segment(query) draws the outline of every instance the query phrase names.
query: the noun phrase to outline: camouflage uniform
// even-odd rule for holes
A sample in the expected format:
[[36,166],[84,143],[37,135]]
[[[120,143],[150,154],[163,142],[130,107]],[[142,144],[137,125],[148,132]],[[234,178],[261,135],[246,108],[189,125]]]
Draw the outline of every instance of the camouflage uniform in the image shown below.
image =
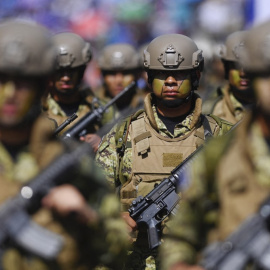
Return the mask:
[[[60,133],[61,134],[70,128],[77,122],[86,114],[98,108],[98,106],[106,104],[106,101],[98,100],[94,95],[86,94],[88,95],[83,94],[83,93],[88,91],[84,90],[78,90],[82,92],[82,98],[80,104],[76,113],[79,116],[75,120],[62,130]],[[48,117],[56,121],[56,125],[58,126],[62,124],[70,115],[66,115],[66,114],[58,103],[49,95],[49,97],[43,101],[43,111],[47,113]],[[105,112],[100,122],[94,124],[96,125],[87,128],[89,133],[94,133],[103,125],[109,122],[109,118],[110,118],[109,112]]]
[[[192,152],[204,141],[204,136],[201,119],[201,100],[196,94],[194,97],[194,105],[192,110],[188,116],[180,123],[175,126],[174,134],[170,133],[163,122],[159,118],[157,114],[154,95],[148,94],[145,99],[145,110],[138,112],[132,120],[128,130],[123,157],[120,157],[117,150],[119,141],[121,142],[122,138],[118,133],[123,124],[114,127],[103,139],[96,156],[97,163],[103,168],[110,184],[115,187],[120,189],[120,196],[122,211],[126,211],[132,200],[140,195],[145,196],[153,189],[155,184],[160,182],[165,177],[169,175],[171,170],[178,164],[173,164],[171,158],[168,165],[166,158],[162,161],[156,162],[152,161],[153,168],[164,168],[162,173],[143,172],[136,174],[135,169],[135,163],[134,149],[138,147],[138,141],[135,148],[133,137],[135,133],[133,123],[141,117],[145,118],[153,137],[155,133],[163,141],[169,141],[167,145],[177,146],[171,156],[175,157],[178,156],[182,160],[186,158]],[[159,267],[155,262],[157,255],[157,250],[153,251],[149,250],[146,231],[140,231],[134,244],[133,249],[129,256],[126,269],[155,269]],[[214,136],[221,135],[226,132],[231,128],[231,124],[225,121],[219,122],[209,116],[209,122]],[[134,191],[128,191],[124,189],[130,184],[134,187]],[[151,162],[149,157],[147,161],[147,156],[154,148],[151,149],[146,155],[143,163]],[[169,157],[170,153],[167,153],[163,156]],[[161,152],[156,154],[162,156],[164,155]],[[153,148],[154,146],[150,143]]]
[[[52,37],[56,52],[55,71],[51,79],[50,85],[47,90],[49,95],[48,99],[43,100],[43,110],[47,112],[48,116],[56,121],[58,126],[60,125],[75,112],[79,116],[59,133],[61,134],[78,122],[85,114],[90,113],[99,106],[105,104],[105,101],[103,102],[97,99],[91,89],[83,80],[85,70],[92,57],[92,47],[90,43],[86,41],[80,36],[71,32],[64,32],[56,34]],[[86,128],[88,133],[96,133],[100,126],[106,123],[102,118],[93,125]],[[67,94],[61,85],[66,83],[71,84],[73,89],[69,89]]]
[[174,219],[161,250],[163,269],[168,269],[177,262],[184,262],[190,264],[195,264],[198,258],[197,253],[203,246],[214,241],[221,241],[228,237],[247,217],[256,212],[261,202],[269,195],[270,187],[270,177],[268,168],[270,159],[269,147],[262,134],[262,130],[256,121],[252,121],[251,117],[248,113],[243,122],[239,127],[226,137],[218,138],[210,142],[209,144],[196,160],[190,172],[191,184],[189,188],[185,191],[180,207],[179,212]]
[[[87,198],[92,207],[100,214],[100,221],[96,224],[89,224],[89,226],[85,226],[75,222],[72,218],[61,218],[44,208],[40,208],[31,218],[40,225],[64,237],[65,243],[63,248],[59,254],[56,261],[45,261],[12,245],[5,246],[2,260],[4,270],[27,269],[61,269],[65,270],[72,269],[91,269],[96,265],[102,263],[107,264],[118,269],[121,265],[127,244],[127,235],[125,235],[125,225],[119,217],[119,204],[117,199],[109,192],[104,191],[101,202],[93,201],[94,196],[97,190],[89,193]],[[39,117],[34,124],[32,130],[31,139],[28,146],[17,154],[16,159],[13,159],[3,144],[0,143],[0,180],[1,184],[0,201],[2,203],[19,192],[21,185],[27,183],[32,177],[36,176],[41,169],[45,167],[56,157],[63,152],[63,145],[56,141],[48,140],[52,131],[51,125],[45,117]],[[87,165],[87,171],[91,182],[91,173],[89,173],[89,166],[92,167],[91,172],[95,174],[94,166],[89,158]],[[80,182],[80,176],[76,180],[75,185],[84,184]],[[81,175],[87,173],[82,170]]]
[[239,102],[231,92],[229,87],[231,86],[227,85],[222,88],[223,89],[218,89],[217,92],[219,93],[218,96],[205,101],[203,104],[203,108],[202,111],[207,114],[210,113],[228,121],[234,124],[241,120],[244,116],[245,110],[244,106]]

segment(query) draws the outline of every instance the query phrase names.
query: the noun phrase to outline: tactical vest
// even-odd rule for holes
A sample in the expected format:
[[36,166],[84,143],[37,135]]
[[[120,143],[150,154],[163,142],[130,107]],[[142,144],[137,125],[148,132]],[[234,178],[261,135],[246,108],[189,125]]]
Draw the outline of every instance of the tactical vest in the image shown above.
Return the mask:
[[[153,189],[155,185],[160,183],[164,178],[169,176],[172,170],[184,160],[200,146],[205,141],[205,137],[210,133],[216,133],[220,128],[217,122],[211,116],[204,117],[202,114],[201,119],[188,134],[175,138],[167,138],[159,134],[151,125],[145,113],[141,113],[141,111],[131,119],[130,117],[123,125],[119,127],[116,136],[116,143],[119,155],[119,167],[118,169],[119,179],[121,183],[120,198],[122,211],[126,211],[129,207],[132,201],[139,196],[145,196]],[[132,171],[128,181],[124,180],[121,174],[123,163],[121,156],[121,150],[123,156],[125,147],[132,147]],[[129,132],[131,139],[131,145],[123,146]],[[123,134],[119,138],[119,131]],[[202,120],[205,119],[204,124],[202,126]]]

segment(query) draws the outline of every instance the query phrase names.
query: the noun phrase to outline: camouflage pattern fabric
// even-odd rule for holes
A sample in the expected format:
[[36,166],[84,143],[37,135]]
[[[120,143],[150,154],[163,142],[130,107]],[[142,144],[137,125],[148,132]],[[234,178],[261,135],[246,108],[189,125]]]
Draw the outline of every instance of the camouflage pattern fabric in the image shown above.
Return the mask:
[[203,102],[203,113],[216,115],[217,116],[230,122],[234,124],[243,119],[244,113],[245,113],[245,109],[243,105],[236,99],[230,90],[230,86],[226,85],[221,89],[217,91],[220,91],[221,96],[217,96],[216,98],[207,100]]
[[[81,118],[86,114],[96,109],[100,106],[104,106],[106,104],[106,100],[102,100],[94,99],[94,96],[90,95],[87,96],[82,98],[81,102],[76,113],[79,116],[76,119],[60,132],[60,134],[61,134],[74,125]],[[58,126],[62,124],[68,117],[66,114],[57,102],[49,95],[47,99],[43,102],[43,111],[47,113],[48,117],[55,120],[56,121]],[[105,112],[102,117],[102,118],[99,123],[94,123],[96,124],[92,127],[88,127],[90,133],[95,133],[100,127],[101,126],[109,122],[110,120],[110,116],[109,112]]]
[[190,264],[196,264],[200,255],[200,250],[208,244],[217,241],[221,241],[228,237],[248,216],[256,212],[261,202],[269,195],[270,187],[270,172],[269,168],[270,156],[269,147],[262,134],[262,131],[256,122],[252,122],[251,118],[248,113],[246,119],[238,129],[234,131],[228,136],[220,138],[214,139],[197,158],[188,174],[191,180],[191,184],[187,190],[183,192],[183,196],[178,213],[172,221],[172,223],[166,236],[160,252],[162,264],[162,269],[168,269],[177,262],[184,262]]
[[[96,196],[98,189],[92,189],[92,192],[87,194],[86,198],[91,206],[99,213],[100,218],[97,224],[80,225],[71,218],[65,218],[59,217],[45,208],[40,208],[32,217],[33,221],[46,228],[60,235],[64,238],[64,246],[55,261],[45,261],[14,246],[6,246],[3,254],[2,261],[4,270],[43,270],[52,269],[75,270],[92,269],[96,264],[106,265],[115,269],[119,269],[123,263],[128,245],[126,230],[126,226],[119,216],[119,202],[115,195],[108,190],[101,190],[102,197],[98,200]],[[15,159],[11,157],[4,145],[0,143],[0,182],[1,186],[0,197],[0,203],[2,203],[19,192],[22,183],[26,183],[55,158],[63,152],[63,145],[55,140],[51,140],[44,138],[44,134],[50,135],[52,131],[50,124],[44,128],[43,123],[49,120],[45,118],[39,118],[34,125],[31,139],[28,146],[18,153]],[[91,177],[99,177],[101,181],[105,181],[102,175],[91,159],[83,159],[79,173],[74,181],[78,187],[85,185],[85,178],[89,177],[89,182],[91,182]]]

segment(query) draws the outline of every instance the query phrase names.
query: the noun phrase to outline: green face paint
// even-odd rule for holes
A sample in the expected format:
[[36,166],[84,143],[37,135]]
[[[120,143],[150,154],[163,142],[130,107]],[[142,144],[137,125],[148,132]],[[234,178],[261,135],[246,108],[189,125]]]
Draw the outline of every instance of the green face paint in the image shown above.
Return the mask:
[[229,73],[229,81],[231,85],[237,88],[240,86],[240,80],[241,80],[240,76],[240,72],[237,70],[230,70]]
[[34,82],[22,81],[17,81],[15,82],[11,80],[4,83],[0,84],[0,120],[2,124],[11,126],[16,124],[22,120],[26,115],[30,109],[34,102],[36,97],[36,86]]
[[165,81],[164,80],[156,79],[156,77],[153,81],[152,85],[154,94],[158,97],[161,97],[162,96],[163,86]]
[[190,79],[186,79],[188,80],[184,80],[180,87],[180,94],[186,96],[191,90],[191,83]]
[[1,108],[8,98],[13,96],[15,91],[15,87],[13,83],[9,82],[2,84],[0,82],[0,108]]

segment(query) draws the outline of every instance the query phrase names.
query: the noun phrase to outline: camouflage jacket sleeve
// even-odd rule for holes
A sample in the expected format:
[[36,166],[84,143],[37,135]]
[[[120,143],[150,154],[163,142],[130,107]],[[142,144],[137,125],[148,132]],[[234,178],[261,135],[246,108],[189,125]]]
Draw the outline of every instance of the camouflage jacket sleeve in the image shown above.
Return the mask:
[[129,238],[126,225],[120,215],[120,205],[119,200],[106,180],[102,171],[96,164],[94,160],[90,163],[82,164],[81,169],[81,174],[86,176],[88,180],[86,187],[85,182],[81,180],[81,185],[77,180],[76,183],[77,187],[79,188],[87,199],[90,207],[96,211],[99,217],[97,222],[87,224],[88,229],[83,240],[83,252],[88,251],[88,255],[90,254],[92,266],[98,264],[113,268],[114,269],[121,269],[129,244]]
[[116,148],[115,136],[116,130],[115,132],[116,128],[115,126],[108,134],[104,136],[102,140],[98,150],[96,154],[96,162],[98,166],[102,169],[104,173],[106,178],[111,186],[114,188],[115,186],[116,173],[116,169],[118,166],[118,158]]
[[130,244],[126,225],[120,215],[120,206],[119,201],[115,194],[108,194],[103,197],[102,201],[97,211],[99,215],[99,221],[95,224],[89,224],[89,237],[90,241],[88,241],[90,246],[89,250],[91,251],[91,257],[94,257],[96,261],[99,265],[104,265],[113,269],[121,269],[123,266],[125,256]]

